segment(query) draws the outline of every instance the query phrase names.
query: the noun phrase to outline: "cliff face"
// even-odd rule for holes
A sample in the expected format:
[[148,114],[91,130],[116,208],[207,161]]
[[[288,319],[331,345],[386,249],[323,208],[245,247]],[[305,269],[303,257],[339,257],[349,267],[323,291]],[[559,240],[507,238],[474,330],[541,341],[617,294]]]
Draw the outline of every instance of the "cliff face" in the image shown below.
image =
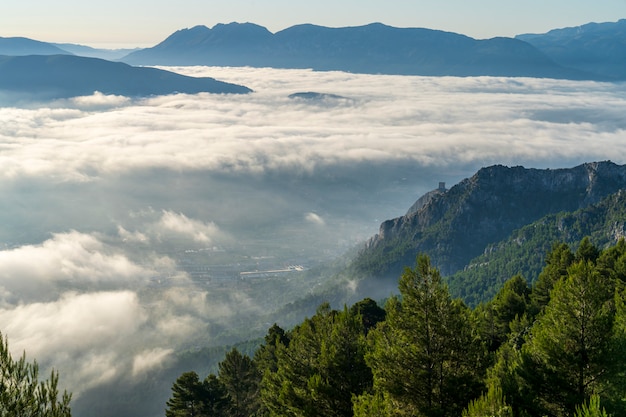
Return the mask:
[[626,167],[608,161],[588,163],[569,169],[543,170],[518,167],[493,166],[481,169],[472,177],[462,181],[446,192],[433,195],[421,208],[404,216],[383,222],[377,235],[369,240],[355,262],[356,269],[369,275],[397,277],[404,266],[413,266],[417,253],[426,253],[445,276],[464,267],[473,258],[481,254],[487,245],[505,239],[512,231],[551,213],[576,210],[598,202],[603,198],[626,187]]

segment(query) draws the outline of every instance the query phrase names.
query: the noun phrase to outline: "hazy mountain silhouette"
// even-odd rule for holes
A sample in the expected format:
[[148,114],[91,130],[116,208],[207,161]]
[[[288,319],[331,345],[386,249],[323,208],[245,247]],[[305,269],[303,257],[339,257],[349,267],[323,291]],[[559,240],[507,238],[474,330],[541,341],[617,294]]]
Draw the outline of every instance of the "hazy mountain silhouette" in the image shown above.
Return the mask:
[[89,47],[84,45],[68,43],[56,43],[51,45],[53,45],[71,54],[86,57],[99,58],[114,61],[142,48],[105,49]]
[[218,24],[211,29],[201,26],[177,31],[158,45],[131,53],[121,60],[132,64],[151,65],[200,65],[269,67],[286,68],[311,68],[315,70],[340,70],[349,72],[424,75],[477,76],[481,75],[546,77],[557,78],[587,79],[595,76],[560,66],[529,44],[520,40],[508,38],[477,40],[460,34],[420,28],[396,28],[377,23],[356,27],[331,28],[307,24],[294,26],[273,34],[263,27],[249,23]]
[[591,23],[577,27],[558,29],[542,34],[524,34],[511,38],[474,39],[461,34],[421,28],[397,28],[378,23],[355,27],[332,28],[307,24],[293,26],[274,34],[262,26],[250,23],[219,24],[211,28],[200,26],[179,30],[154,47],[134,50],[113,50],[92,48],[74,44],[53,44],[20,37],[0,38],[0,55],[42,55],[71,54],[113,60],[120,60],[133,65],[201,65],[291,68],[310,68],[316,70],[337,70],[360,73],[371,73],[442,76],[522,76],[573,79],[626,80],[626,20],[606,23]]
[[113,94],[129,96],[141,96],[171,94],[175,92],[190,93],[208,92],[213,93],[247,93],[252,91],[246,87],[218,81],[212,78],[193,78],[154,68],[133,67],[123,63],[117,63],[95,58],[90,58],[67,55],[33,55],[20,57],[0,56],[0,93],[23,95],[29,98],[45,99],[89,95],[97,91],[106,94]]
[[0,37],[0,55],[24,56],[27,55],[49,55],[64,54],[71,55],[71,53],[52,44],[22,37]]
[[131,64],[150,65],[210,65],[233,66],[245,66],[252,62],[265,62],[265,55],[271,51],[272,33],[260,26],[251,23],[233,24],[219,24],[210,29],[205,26],[197,26],[190,29],[179,30],[154,47],[141,50],[131,53],[121,60]]
[[515,37],[531,44],[561,65],[622,80],[626,79],[626,18],[617,22],[597,23],[591,23],[576,27],[556,29],[543,34],[524,34]]

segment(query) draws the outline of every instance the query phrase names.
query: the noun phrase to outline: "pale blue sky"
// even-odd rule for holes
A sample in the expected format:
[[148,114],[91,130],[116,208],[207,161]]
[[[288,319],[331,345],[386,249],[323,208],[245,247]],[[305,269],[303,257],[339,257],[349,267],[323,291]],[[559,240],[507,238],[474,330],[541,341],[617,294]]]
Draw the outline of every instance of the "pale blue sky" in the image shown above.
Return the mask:
[[353,26],[376,22],[402,27],[422,27],[451,31],[478,38],[542,32],[555,28],[579,25],[590,22],[616,21],[626,17],[626,0],[527,0],[523,1],[493,0],[320,0],[313,1],[283,0],[107,0],[94,2],[82,0],[5,0],[0,7],[0,36],[23,36],[50,42],[69,42],[100,46],[126,45],[149,46],[156,44],[176,30],[201,24],[211,27],[216,24],[235,21],[257,23],[275,32],[295,24],[312,23],[327,26]]

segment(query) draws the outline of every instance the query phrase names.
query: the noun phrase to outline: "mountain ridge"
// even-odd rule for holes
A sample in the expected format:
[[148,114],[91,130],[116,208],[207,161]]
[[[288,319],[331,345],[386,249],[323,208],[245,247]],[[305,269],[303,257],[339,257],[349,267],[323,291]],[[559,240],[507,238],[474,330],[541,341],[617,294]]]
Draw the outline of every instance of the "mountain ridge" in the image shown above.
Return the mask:
[[598,202],[603,198],[626,187],[626,165],[617,165],[609,161],[582,164],[573,168],[551,169],[532,169],[499,165],[483,168],[471,177],[463,180],[445,192],[435,195],[415,212],[383,222],[380,226],[379,233],[369,239],[355,259],[351,268],[356,275],[390,278],[398,277],[405,266],[414,264],[416,253],[427,253],[444,275],[450,275],[462,269],[473,259],[482,254],[488,245],[503,240],[515,230],[552,213],[577,210]]
[[409,27],[399,28],[376,22],[360,26],[328,27],[311,24],[295,25],[273,33],[266,28],[254,23],[220,23],[210,28],[203,25],[177,30],[153,47],[129,51],[96,49],[80,45],[47,43],[24,38],[0,38],[0,55],[65,54],[100,58],[124,62],[134,65],[191,65],[240,66],[311,69],[320,71],[335,70],[357,73],[435,76],[505,76],[607,81],[626,80],[626,18],[616,22],[590,23],[576,27],[555,29],[543,34],[521,34],[514,37],[496,37],[488,39],[475,39],[462,34],[434,29]]
[[130,96],[142,96],[171,94],[176,92],[193,94],[201,92],[218,93],[248,93],[252,90],[245,87],[219,81],[209,77],[199,78],[190,77],[154,68],[133,67],[128,64],[108,61],[96,58],[89,58],[70,55],[30,55],[28,56],[0,56],[0,92],[5,95],[39,99],[65,98],[84,95],[90,95],[97,91],[101,93]]
[[310,68],[316,70],[336,70],[359,73],[377,73],[407,75],[450,76],[522,76],[579,79],[596,79],[594,75],[560,66],[534,47],[523,41],[511,38],[498,38],[478,40],[457,33],[421,28],[399,28],[377,23],[360,26],[333,28],[309,24],[296,25],[272,34],[265,28],[255,24],[234,22],[225,25],[221,24],[213,27],[199,26],[177,31],[155,46],[134,52],[124,57],[121,61],[142,65],[203,65],[290,68]]
[[626,79],[626,19],[621,19],[616,22],[597,23],[593,22],[574,27],[555,29],[543,34],[522,34],[515,37],[531,44],[561,65],[584,71],[590,71],[600,75],[617,79]]
[[0,37],[0,55],[14,56],[37,55],[51,55],[64,54],[71,55],[73,54],[57,46],[50,43],[35,40],[23,37]]

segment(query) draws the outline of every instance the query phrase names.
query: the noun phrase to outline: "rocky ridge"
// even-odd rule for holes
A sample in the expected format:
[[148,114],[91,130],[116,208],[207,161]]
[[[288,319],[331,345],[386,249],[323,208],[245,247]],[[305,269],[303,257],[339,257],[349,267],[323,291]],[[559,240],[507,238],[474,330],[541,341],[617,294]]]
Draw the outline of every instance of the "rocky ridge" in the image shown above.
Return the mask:
[[514,230],[552,213],[577,210],[598,202],[605,197],[626,187],[626,165],[617,165],[609,161],[587,163],[568,169],[531,169],[498,165],[481,169],[475,175],[460,182],[444,193],[435,194],[419,209],[404,216],[382,222],[379,233],[368,241],[353,263],[357,271],[368,276],[397,277],[405,266],[414,264],[416,253],[426,253],[445,276],[462,269],[474,258],[483,253],[487,245],[498,242],[511,234]]

